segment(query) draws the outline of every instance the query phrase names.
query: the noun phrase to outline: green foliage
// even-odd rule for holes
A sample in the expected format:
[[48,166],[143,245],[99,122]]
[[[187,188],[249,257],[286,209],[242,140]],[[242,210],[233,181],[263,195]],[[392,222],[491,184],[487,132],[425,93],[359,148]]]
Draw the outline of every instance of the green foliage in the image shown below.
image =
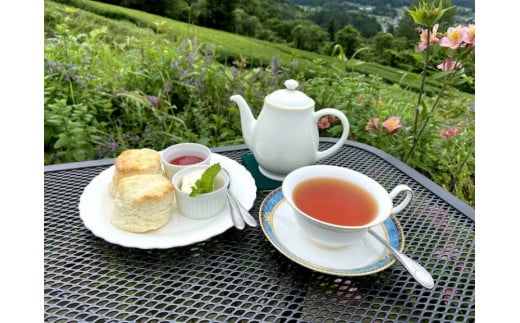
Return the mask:
[[342,28],[336,32],[335,41],[342,46],[347,57],[351,57],[361,45],[362,41],[360,33],[353,27],[348,25]]
[[[453,26],[455,18],[456,12],[456,8],[454,8],[451,0],[414,0],[412,4],[409,6],[408,10],[414,10],[422,6],[424,7],[425,5],[430,6],[441,3],[443,9],[452,8],[443,13],[439,19],[440,29],[445,31],[449,26]],[[418,26],[410,14],[405,14],[399,22],[399,24],[396,29],[396,35],[398,36],[407,38],[411,43],[411,44],[415,44],[418,36],[417,29]]]
[[316,7],[312,8],[312,10],[307,10],[306,18],[310,20],[324,29],[328,28],[331,21],[333,21],[340,28],[349,25],[353,27],[358,33],[364,37],[370,38],[382,30],[382,28],[375,17],[361,10],[357,7],[346,3],[332,3],[328,2]]
[[[109,31],[105,37],[121,38],[118,42],[123,42],[126,35],[131,35],[158,38],[166,38],[172,40],[187,38],[196,38],[201,42],[214,44],[216,60],[224,64],[229,64],[243,56],[247,58],[249,67],[264,67],[268,65],[272,57],[279,56],[280,63],[288,65],[298,58],[300,70],[306,71],[304,76],[309,77],[317,76],[307,71],[314,70],[314,60],[322,60],[324,64],[323,68],[332,73],[345,67],[342,63],[329,55],[334,47],[330,46],[330,51],[324,55],[312,52],[292,48],[285,44],[272,43],[258,40],[203,27],[198,27],[185,23],[168,19],[144,12],[88,0],[60,0],[60,2],[70,3],[75,7],[88,11],[75,14],[75,18],[69,22],[70,26],[80,30],[87,30],[97,28],[101,25],[107,27]],[[351,64],[349,70],[363,73],[380,75],[390,83],[398,82],[411,90],[416,90],[420,87],[410,62],[411,54],[403,50],[403,44],[397,45],[397,41],[405,38],[398,38],[394,41],[396,66],[384,66],[370,61],[363,64]],[[271,23],[277,25],[276,34],[283,38],[290,34],[293,23],[285,21],[281,23],[275,19]],[[51,10],[45,9],[46,20],[53,14]],[[419,35],[414,28],[414,43]],[[117,17],[118,21],[107,19],[102,17]],[[52,31],[52,26],[45,26],[46,30]],[[45,0],[46,7],[53,2]],[[130,22],[138,26],[147,28],[135,28]],[[427,86],[426,91],[436,90]],[[402,69],[408,72],[404,77]],[[98,13],[94,15],[87,12]],[[359,58],[364,59],[360,54]]]
[[429,4],[422,0],[415,9],[408,9],[407,11],[413,19],[416,24],[426,27],[430,28],[440,21],[443,15],[449,10],[455,7],[442,8],[443,2],[439,1],[437,7],[433,2]]
[[221,166],[220,163],[215,163],[206,169],[202,174],[201,178],[195,182],[195,186],[191,187],[192,189],[190,196],[193,197],[202,194],[209,193],[213,191],[214,181],[216,177],[221,170]]
[[52,145],[52,149],[55,153],[45,157],[45,162],[48,163],[58,160],[77,161],[96,159],[96,154],[91,144],[99,140],[98,124],[86,105],[82,103],[74,104],[67,104],[64,99],[47,104],[44,115],[45,121],[44,126],[47,146]]
[[[365,62],[362,64],[357,64],[353,70],[354,71],[370,75],[376,75],[392,83],[396,83],[405,88],[412,90],[417,90],[420,83],[420,78],[417,74],[388,66],[384,66],[369,62]],[[424,91],[430,94],[434,94],[439,91],[441,84],[437,81],[429,79],[426,81]],[[412,83],[416,86],[411,86]]]
[[[54,37],[46,39],[45,52],[45,96],[46,162],[51,163],[117,156],[121,151],[130,147],[152,147],[160,149],[177,142],[194,141],[213,146],[240,143],[241,137],[238,110],[230,105],[229,96],[240,92],[257,107],[261,107],[263,97],[279,86],[279,79],[292,77],[299,78],[295,71],[297,61],[293,67],[282,68],[279,57],[271,58],[270,69],[245,69],[250,64],[242,58],[232,61],[236,65],[231,68],[216,62],[214,46],[210,43],[202,43],[196,39],[184,38],[172,41],[167,37],[145,32],[141,38],[134,37],[131,31],[125,37],[113,35],[113,24],[100,27],[84,24],[76,27],[74,23],[79,19],[78,11],[64,6],[51,7],[51,3],[46,3],[46,15],[52,23],[46,27]],[[74,136],[70,135],[67,121],[83,131],[74,130]]]
[[294,45],[296,48],[301,49],[308,51],[317,51],[324,40],[328,38],[327,33],[323,29],[309,21],[301,21],[292,28],[291,32]]
[[[160,32],[147,28],[138,28],[127,22],[118,22],[76,9],[45,1],[46,36],[44,54],[44,92],[45,164],[115,157],[125,149],[149,147],[159,150],[177,142],[199,142],[212,147],[243,143],[238,109],[228,98],[234,94],[241,94],[252,108],[255,116],[259,113],[266,95],[281,87],[286,78],[297,79],[305,88],[305,93],[316,100],[316,108],[333,107],[345,112],[351,124],[350,139],[372,145],[400,158],[409,146],[416,96],[417,76],[397,69],[359,61],[351,57],[345,62],[335,58],[296,50],[283,45],[263,42],[213,30],[200,29],[188,31],[183,24],[123,9],[124,14],[147,22]],[[468,109],[475,97],[447,87],[447,94],[439,104],[436,113],[423,137],[423,147],[407,163],[470,204],[474,205],[474,152],[466,150],[474,143],[474,110]],[[379,124],[378,131],[366,130],[366,125],[375,117],[385,120],[392,116],[400,117],[403,129],[391,134]],[[434,93],[439,92],[438,79],[427,83],[424,102],[431,105]],[[320,135],[338,137],[341,129],[338,124],[322,130]],[[440,132],[455,127],[460,133],[450,138],[441,137]],[[226,65],[222,64],[222,53],[227,53]],[[362,69],[366,74],[356,73]]]
[[[414,104],[417,94],[404,89],[397,84],[389,86],[379,77],[362,75],[354,73],[345,77],[333,77],[314,78],[306,82],[305,93],[314,98],[317,109],[333,107],[343,111],[349,119],[350,125],[349,139],[365,143],[381,149],[399,159],[404,159],[406,153],[410,148],[413,136]],[[443,98],[435,115],[431,119],[428,127],[421,138],[421,148],[406,163],[471,205],[474,204],[475,165],[474,144],[475,119],[473,106],[474,97],[451,90]],[[393,133],[388,132],[381,122],[393,116],[399,117],[403,128]],[[333,124],[330,128],[322,130],[319,135],[329,137],[339,137],[342,128],[340,124]],[[443,130],[456,128],[458,133],[452,137],[447,138],[442,135]],[[378,118],[377,129],[367,127],[374,118]],[[432,105],[434,98],[427,97],[426,102]]]

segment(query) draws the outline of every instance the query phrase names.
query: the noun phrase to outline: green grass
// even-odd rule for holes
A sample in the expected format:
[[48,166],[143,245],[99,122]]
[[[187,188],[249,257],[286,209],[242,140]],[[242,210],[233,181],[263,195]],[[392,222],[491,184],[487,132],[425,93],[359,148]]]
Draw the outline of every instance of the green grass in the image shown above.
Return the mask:
[[212,43],[216,46],[220,62],[229,62],[242,56],[246,58],[250,61],[253,67],[268,65],[274,55],[280,55],[282,63],[289,64],[295,58],[301,59],[303,66],[312,67],[312,60],[325,58],[338,68],[342,67],[342,63],[315,53],[294,49],[288,46],[276,44],[268,42],[213,29],[197,26],[136,10],[93,1],[83,0],[73,0],[71,1],[58,1],[95,14],[101,17],[106,17],[105,23],[111,23],[107,20],[122,20],[132,22],[137,26],[147,28],[157,33],[173,38],[196,38],[205,43]]
[[[417,90],[419,86],[419,75],[391,67],[369,62],[363,62],[356,60],[352,60],[352,64],[346,64],[333,57],[296,49],[284,44],[273,43],[218,30],[198,26],[166,18],[141,11],[88,0],[70,0],[68,1],[58,1],[106,18],[103,23],[113,25],[110,20],[120,20],[128,22],[174,39],[187,37],[196,38],[205,43],[213,43],[217,51],[217,59],[222,63],[229,65],[234,60],[245,58],[249,63],[249,67],[268,66],[273,56],[280,55],[280,62],[284,65],[290,65],[296,58],[299,65],[304,72],[306,77],[316,76],[320,71],[316,70],[316,64],[318,60],[320,68],[339,74],[352,71],[380,76],[384,81],[400,84],[404,89]],[[438,91],[439,83],[431,82],[426,85],[425,91],[431,93]]]

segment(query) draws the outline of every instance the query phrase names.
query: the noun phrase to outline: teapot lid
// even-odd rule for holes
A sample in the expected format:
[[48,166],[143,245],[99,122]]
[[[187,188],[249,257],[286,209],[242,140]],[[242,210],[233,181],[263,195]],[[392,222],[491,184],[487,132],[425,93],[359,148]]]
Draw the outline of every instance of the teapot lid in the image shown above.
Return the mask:
[[271,105],[280,108],[287,108],[302,109],[306,108],[313,107],[315,103],[314,100],[309,97],[302,92],[295,89],[298,87],[299,83],[293,79],[289,79],[284,82],[286,89],[281,89],[277,90],[270,94],[265,98],[266,102]]

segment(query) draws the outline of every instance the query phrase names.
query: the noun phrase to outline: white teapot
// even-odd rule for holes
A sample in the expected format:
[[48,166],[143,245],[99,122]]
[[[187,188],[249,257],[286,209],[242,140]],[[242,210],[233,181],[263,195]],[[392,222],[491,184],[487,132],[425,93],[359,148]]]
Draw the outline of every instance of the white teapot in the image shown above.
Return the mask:
[[[252,152],[259,165],[259,171],[268,178],[282,180],[288,173],[300,167],[310,165],[337,152],[346,142],[349,132],[349,122],[344,113],[336,109],[326,108],[315,112],[315,101],[296,89],[299,83],[293,79],[285,81],[286,89],[277,90],[265,97],[263,107],[256,120],[242,95],[234,95],[229,98],[238,105],[240,112],[242,133],[245,143]],[[319,134],[317,124],[320,118],[328,115],[336,116],[342,123],[343,131],[339,140],[332,147],[319,152]]]

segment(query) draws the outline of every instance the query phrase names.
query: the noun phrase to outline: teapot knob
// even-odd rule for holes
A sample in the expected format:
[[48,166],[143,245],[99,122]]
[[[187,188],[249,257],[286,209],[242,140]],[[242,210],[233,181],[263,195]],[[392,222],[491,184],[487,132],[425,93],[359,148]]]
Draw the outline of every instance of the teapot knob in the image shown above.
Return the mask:
[[298,86],[299,85],[297,81],[292,79],[291,79],[284,81],[284,85],[285,85],[287,89],[291,90],[295,90]]

